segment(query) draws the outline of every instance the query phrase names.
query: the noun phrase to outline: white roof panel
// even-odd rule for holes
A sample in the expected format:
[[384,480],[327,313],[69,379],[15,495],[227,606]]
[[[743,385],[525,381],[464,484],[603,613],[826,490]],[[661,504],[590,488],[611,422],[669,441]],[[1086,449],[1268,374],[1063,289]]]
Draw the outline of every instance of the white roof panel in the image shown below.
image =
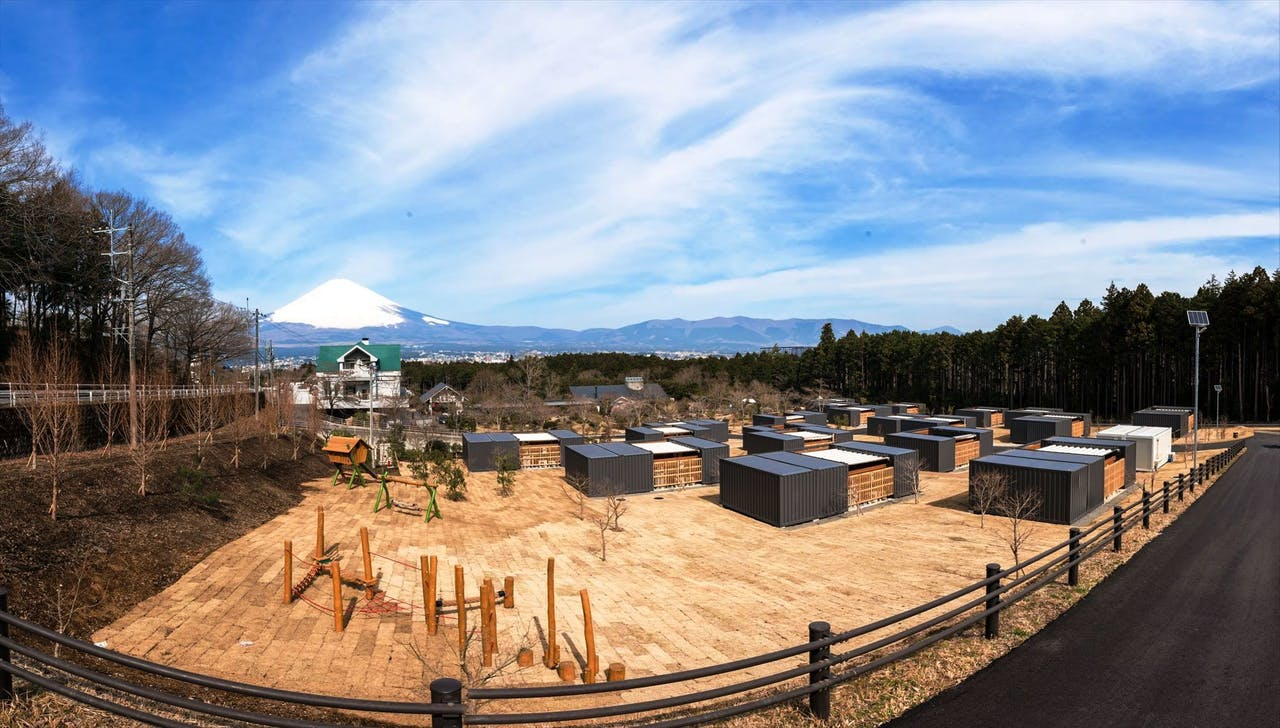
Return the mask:
[[841,449],[829,449],[804,453],[805,455],[842,463],[852,466],[862,465],[877,462],[887,462],[889,458]]
[[545,432],[537,433],[513,433],[516,439],[523,443],[551,443],[559,441],[552,435]]
[[811,440],[831,439],[832,435],[806,431],[798,431],[796,432],[785,433],[785,434],[798,436],[806,440],[813,441]]
[[1101,431],[1097,434],[1102,437],[1113,438],[1152,438],[1164,436],[1171,436],[1172,430],[1166,427],[1125,425],[1118,425]]
[[1054,444],[1039,448],[1043,452],[1051,452],[1082,455],[1106,456],[1113,451],[1106,448]]
[[655,454],[696,454],[697,450],[686,446],[670,442],[665,441],[661,442],[638,442],[628,443],[635,446],[649,451]]
[[652,428],[666,435],[687,435],[692,434],[690,430],[675,426],[658,426],[653,428]]

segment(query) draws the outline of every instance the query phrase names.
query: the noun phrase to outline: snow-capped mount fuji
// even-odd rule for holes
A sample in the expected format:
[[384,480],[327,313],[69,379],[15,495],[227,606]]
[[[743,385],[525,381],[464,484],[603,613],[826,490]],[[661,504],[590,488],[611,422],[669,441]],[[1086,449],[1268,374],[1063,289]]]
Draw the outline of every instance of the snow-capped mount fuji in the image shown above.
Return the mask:
[[422,322],[430,326],[448,326],[449,321],[411,310],[353,281],[346,279],[332,279],[323,283],[271,314],[267,319],[274,323],[301,324],[320,329],[355,329],[399,326],[412,322]]
[[822,326],[830,321],[838,338],[848,331],[876,333],[905,327],[880,325],[852,319],[764,319],[744,317],[718,318],[689,321],[682,319],[650,320],[616,329],[595,328],[582,331],[524,326],[484,326],[443,319],[411,309],[348,279],[332,279],[320,285],[267,316],[262,325],[261,338],[270,340],[278,347],[304,348],[323,344],[353,343],[366,336],[378,343],[396,343],[439,350],[490,351],[608,351],[641,352],[675,351],[731,353],[773,346],[806,346],[816,344]]

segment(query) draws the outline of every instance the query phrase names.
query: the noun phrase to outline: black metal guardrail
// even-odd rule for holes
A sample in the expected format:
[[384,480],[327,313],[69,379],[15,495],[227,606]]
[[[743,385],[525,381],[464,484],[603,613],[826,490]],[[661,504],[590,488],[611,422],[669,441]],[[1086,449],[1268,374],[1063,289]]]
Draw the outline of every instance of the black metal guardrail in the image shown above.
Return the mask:
[[[1112,515],[1085,529],[1071,528],[1067,539],[1007,569],[988,563],[985,577],[951,593],[886,618],[842,632],[833,632],[827,622],[811,622],[804,643],[729,662],[664,674],[603,683],[464,690],[459,680],[444,677],[430,682],[430,703],[366,700],[275,689],[206,676],[108,650],[17,617],[9,611],[6,588],[0,586],[0,703],[14,698],[14,677],[102,710],[158,727],[192,725],[88,693],[52,676],[15,664],[12,655],[108,691],[114,691],[193,713],[282,728],[322,728],[338,725],[248,711],[135,684],[54,656],[11,638],[12,629],[142,673],[216,691],[281,703],[370,713],[432,715],[432,728],[460,728],[465,725],[553,724],[630,716],[628,723],[660,728],[676,728],[719,720],[805,697],[812,715],[820,719],[830,718],[830,691],[834,686],[911,655],[983,621],[986,638],[1000,636],[999,613],[1065,574],[1069,587],[1078,585],[1079,565],[1108,547],[1120,552],[1125,534],[1136,527],[1150,528],[1150,516],[1158,507],[1167,514],[1171,502],[1231,465],[1247,441],[1240,441],[1191,470],[1127,506],[1114,506]],[[684,684],[680,695],[604,706],[532,712],[469,712],[464,701],[512,701],[598,695],[681,684],[758,667],[807,655],[807,661],[732,684],[698,689]],[[801,684],[750,697],[732,705],[699,705],[806,678]],[[883,632],[887,633],[840,653],[834,647]],[[905,621],[946,609],[908,627]]]

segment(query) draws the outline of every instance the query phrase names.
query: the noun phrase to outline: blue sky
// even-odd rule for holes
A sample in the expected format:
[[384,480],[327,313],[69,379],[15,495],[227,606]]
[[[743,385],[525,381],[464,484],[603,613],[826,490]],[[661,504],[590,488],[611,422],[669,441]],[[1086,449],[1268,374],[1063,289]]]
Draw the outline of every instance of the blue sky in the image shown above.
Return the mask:
[[3,0],[0,4],[0,99],[9,115],[40,127],[52,152],[96,189],[128,189],[171,213],[202,252],[217,295],[272,310],[331,277],[350,277],[411,308],[458,321],[585,328],[677,316],[839,317],[918,327],[991,328],[1012,314],[1049,313],[1059,300],[1097,299],[1109,282],[1191,292],[1212,273],[1280,266],[1280,3],[644,3],[552,3],[78,2]]

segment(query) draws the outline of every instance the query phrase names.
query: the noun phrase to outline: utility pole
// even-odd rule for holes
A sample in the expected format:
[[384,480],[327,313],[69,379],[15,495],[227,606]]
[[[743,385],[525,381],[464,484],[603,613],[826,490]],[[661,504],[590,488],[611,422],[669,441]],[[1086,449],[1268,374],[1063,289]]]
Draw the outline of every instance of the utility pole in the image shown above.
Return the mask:
[[[268,378],[268,390],[272,397],[278,397],[279,393],[276,389],[274,378],[275,361],[273,347],[273,341],[269,339],[267,348]],[[276,410],[277,412],[277,420],[276,427],[278,432],[282,426],[282,418],[283,414],[278,405],[278,400],[272,400],[277,402]]]
[[[254,352],[253,387],[254,415],[256,420],[259,414],[259,387],[260,383],[259,366],[260,359],[259,340],[259,320],[260,312],[256,307],[253,311],[254,323]],[[246,297],[246,311],[250,303],[248,297]]]
[[[134,289],[135,273],[133,235],[131,227],[127,225],[120,228],[109,227],[93,230],[94,234],[107,234],[109,238],[109,252],[102,254],[108,256],[114,276],[115,268],[115,255],[127,255],[124,271],[124,277],[115,276],[121,287],[121,294],[118,301],[127,304],[127,319],[126,324],[129,380],[128,387],[129,420],[130,424],[130,450],[136,449],[138,436],[137,393],[135,354],[136,297]],[[126,250],[118,251],[114,248],[115,236],[119,232],[126,232]]]

